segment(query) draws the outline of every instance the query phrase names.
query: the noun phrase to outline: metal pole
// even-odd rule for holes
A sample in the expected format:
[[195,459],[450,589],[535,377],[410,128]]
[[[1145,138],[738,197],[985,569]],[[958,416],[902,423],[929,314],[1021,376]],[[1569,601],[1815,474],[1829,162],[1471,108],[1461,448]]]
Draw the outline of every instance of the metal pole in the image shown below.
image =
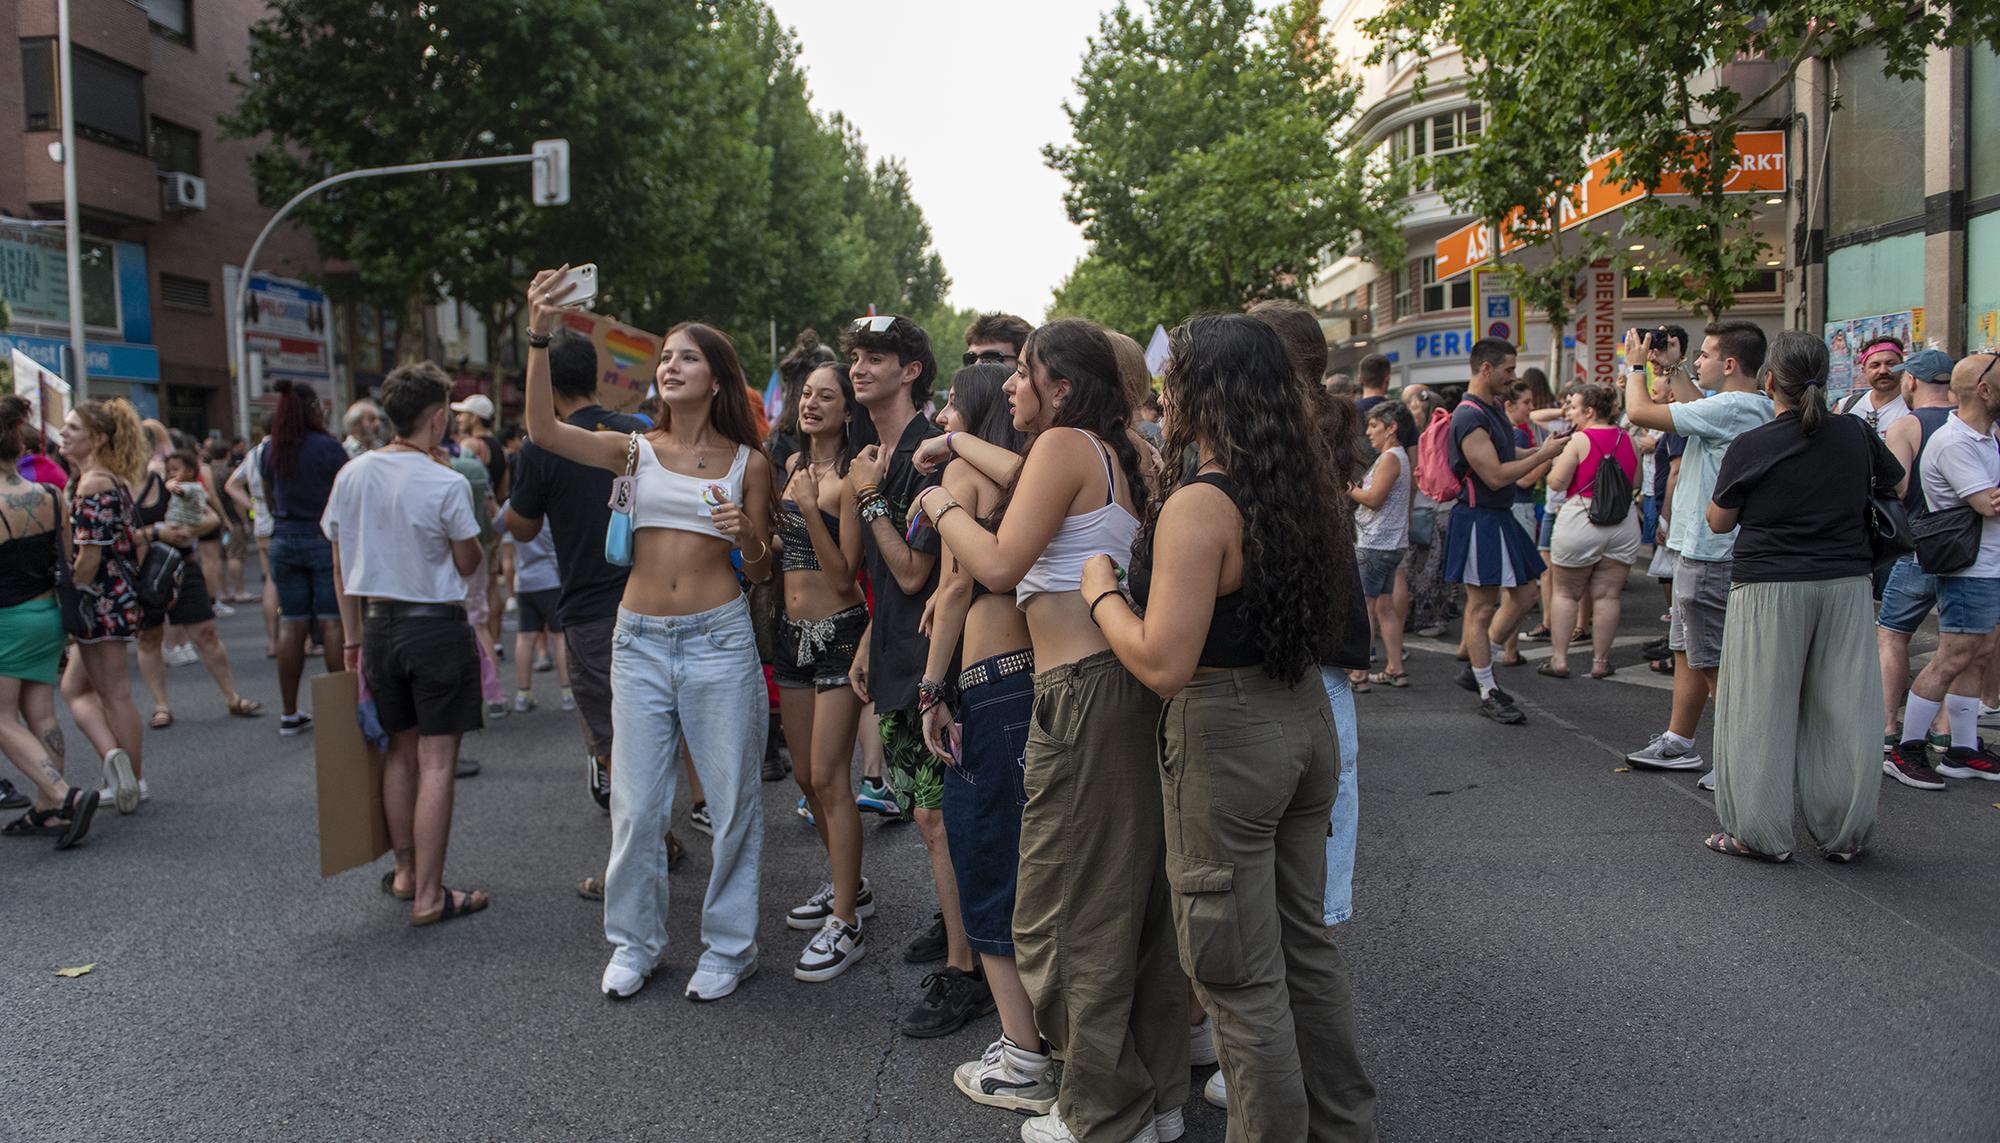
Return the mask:
[[261,248],[280,222],[301,202],[322,190],[346,182],[378,176],[530,163],[537,160],[534,154],[513,155],[408,164],[348,171],[317,182],[296,194],[269,219],[255,240],[240,270],[232,304],[236,325],[234,356],[237,396],[238,433],[246,441],[250,439],[250,372],[248,368],[246,304],[249,284]]
[[72,70],[72,50],[69,0],[58,0],[58,18],[60,147],[62,156],[67,285],[70,343],[72,357],[70,382],[74,401],[80,402],[88,398],[88,378],[81,271],[81,243],[76,164]]

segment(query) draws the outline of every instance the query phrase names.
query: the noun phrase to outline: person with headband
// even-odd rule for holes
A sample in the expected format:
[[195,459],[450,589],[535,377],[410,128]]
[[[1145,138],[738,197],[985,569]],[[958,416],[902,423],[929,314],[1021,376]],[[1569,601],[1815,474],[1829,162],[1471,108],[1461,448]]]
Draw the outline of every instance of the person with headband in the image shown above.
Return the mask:
[[1862,418],[1880,439],[1885,439],[1890,428],[1911,412],[1902,391],[1902,367],[1905,357],[1905,346],[1895,337],[1879,337],[1867,341],[1854,358],[1865,384],[1840,403],[1839,412]]

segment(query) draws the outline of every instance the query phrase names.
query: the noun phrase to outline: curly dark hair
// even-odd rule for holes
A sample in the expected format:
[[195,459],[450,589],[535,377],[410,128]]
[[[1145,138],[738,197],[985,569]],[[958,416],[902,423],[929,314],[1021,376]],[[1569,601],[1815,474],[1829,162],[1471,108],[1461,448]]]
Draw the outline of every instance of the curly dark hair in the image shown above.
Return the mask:
[[798,435],[798,405],[803,382],[810,373],[822,365],[837,363],[838,357],[832,348],[822,342],[816,330],[809,327],[800,332],[786,355],[779,364],[778,369],[785,396],[781,412],[774,428],[776,434],[785,434],[797,440]]
[[[1338,586],[1330,554],[1352,548],[1352,523],[1314,407],[1283,340],[1268,324],[1251,315],[1222,314],[1193,318],[1170,333],[1171,358],[1163,384],[1172,411],[1163,453],[1175,458],[1200,443],[1226,467],[1242,522],[1244,615],[1258,633],[1267,674],[1294,684],[1316,669],[1322,649],[1333,644],[1343,619],[1335,606]],[[1148,512],[1134,551],[1134,566],[1150,567],[1159,511]],[[1184,467],[1169,466],[1159,500],[1162,504],[1194,475]]]
[[[793,391],[793,414],[796,423],[796,405],[802,402],[804,386],[815,375],[824,370],[832,374],[843,399],[843,409],[849,419],[843,428],[835,458],[835,472],[842,477],[846,477],[855,448],[853,436],[853,417],[866,415],[857,402],[847,368],[837,361],[830,359],[813,367],[800,377]],[[803,463],[811,458],[811,443],[804,431],[795,429],[797,448],[795,454]],[[784,480],[784,466],[774,464],[774,472],[779,480]]]
[[[1124,471],[1138,518],[1146,518],[1147,490],[1140,473],[1139,457],[1126,432],[1132,415],[1131,395],[1126,388],[1112,341],[1103,327],[1084,319],[1062,319],[1045,324],[1032,332],[1021,352],[1020,371],[1035,390],[1044,409],[1052,405],[1051,397],[1036,378],[1038,372],[1050,381],[1068,380],[1072,389],[1053,416],[1049,427],[1075,427],[1091,432],[1113,451]],[[1019,477],[1020,469],[1003,494],[992,518],[999,520],[1010,503]],[[1039,434],[1022,451],[1030,455]]]

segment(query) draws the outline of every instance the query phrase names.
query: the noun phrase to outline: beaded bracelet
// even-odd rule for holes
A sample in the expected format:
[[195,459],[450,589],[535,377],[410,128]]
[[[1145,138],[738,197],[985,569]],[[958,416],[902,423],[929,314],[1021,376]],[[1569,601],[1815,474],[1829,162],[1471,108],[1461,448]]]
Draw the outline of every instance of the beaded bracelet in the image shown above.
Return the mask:
[[883,519],[889,517],[890,511],[888,502],[879,493],[866,499],[859,508],[858,515],[862,522],[867,523],[877,519]]

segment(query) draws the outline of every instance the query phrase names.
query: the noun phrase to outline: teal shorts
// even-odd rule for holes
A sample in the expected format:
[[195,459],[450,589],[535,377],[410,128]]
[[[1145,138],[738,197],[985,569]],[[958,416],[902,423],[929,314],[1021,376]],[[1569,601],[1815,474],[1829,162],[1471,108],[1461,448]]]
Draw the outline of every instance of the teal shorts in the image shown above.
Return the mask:
[[9,608],[0,609],[0,677],[53,685],[58,681],[58,670],[66,638],[55,597],[51,595]]

